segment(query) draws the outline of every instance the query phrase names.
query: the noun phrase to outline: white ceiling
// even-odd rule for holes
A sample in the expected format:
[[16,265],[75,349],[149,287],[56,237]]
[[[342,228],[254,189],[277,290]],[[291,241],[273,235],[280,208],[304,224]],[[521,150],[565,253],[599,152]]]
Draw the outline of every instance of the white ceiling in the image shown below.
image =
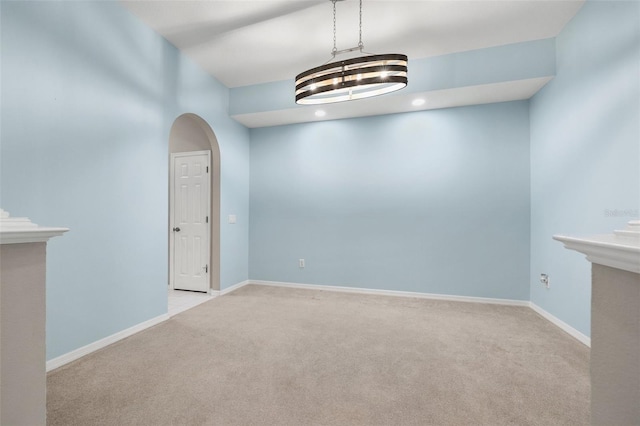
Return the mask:
[[[185,0],[159,1],[139,0],[121,1],[123,5],[229,88],[292,79],[300,72],[328,61],[333,44],[333,14],[331,0],[209,0],[191,1]],[[403,53],[414,59],[540,39],[555,37],[582,6],[584,0],[510,0],[494,1],[472,0],[465,1],[451,0],[365,0],[363,4],[363,40],[366,53]],[[358,0],[346,0],[337,2],[337,46],[339,50],[356,46],[358,42]],[[366,101],[352,101],[354,114]]]

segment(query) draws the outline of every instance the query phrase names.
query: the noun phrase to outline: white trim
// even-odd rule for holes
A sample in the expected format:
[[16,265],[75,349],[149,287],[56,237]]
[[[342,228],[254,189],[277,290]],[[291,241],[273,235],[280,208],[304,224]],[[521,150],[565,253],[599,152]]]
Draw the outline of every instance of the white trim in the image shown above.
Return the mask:
[[[475,297],[424,293],[360,288],[281,282],[257,280],[245,280],[222,290],[209,292],[215,297],[226,295],[247,285],[256,285],[328,291],[401,297],[408,297],[448,301],[491,304],[529,307],[544,318],[587,346],[591,347],[591,339],[577,330],[541,308],[532,302],[521,300]],[[168,313],[146,321],[55,358],[46,362],[46,371],[49,372],[118,341],[165,321],[171,317]]]
[[0,230],[0,244],[32,243],[45,242],[54,237],[60,236],[69,230],[68,228],[47,228],[41,227],[35,230],[16,231],[12,230]]
[[628,271],[634,273],[640,274],[640,221],[630,221],[625,230],[615,230],[613,234],[599,235],[583,238],[579,238],[561,235],[553,235],[554,239],[562,242],[566,248],[580,252],[584,254],[590,262]]
[[31,243],[42,242],[46,242],[51,238],[59,236],[68,231],[68,228],[41,227],[31,221],[27,218],[21,217],[11,217],[9,213],[0,208],[0,244]]
[[640,274],[640,239],[637,239],[637,244],[633,245],[634,239],[628,238],[624,245],[613,239],[620,237],[611,237],[606,235],[593,237],[589,239],[576,238],[566,236],[556,235],[552,238],[562,242],[567,249],[574,250],[585,254],[588,261],[613,268],[624,270],[634,273]]
[[230,293],[244,286],[249,284],[253,284],[253,282],[248,280],[246,280],[231,286],[224,289],[219,292],[220,296],[222,296]]
[[165,321],[169,318],[169,314],[166,313],[111,335],[82,347],[50,360],[46,362],[46,371],[48,372],[53,370],[107,346],[130,336]]
[[[50,360],[46,362],[46,371],[48,372],[60,367],[116,342],[167,320],[178,313],[171,314],[167,313],[143,322],[94,342]],[[208,301],[216,297],[230,293],[250,283],[251,282],[247,280],[238,283],[221,291],[209,290],[213,298],[208,298],[201,303]]]
[[579,331],[553,315],[543,309],[534,303],[530,302],[529,307],[541,316],[567,333],[585,345],[591,348],[591,339]]
[[494,304],[514,306],[522,306],[529,307],[529,301],[523,300],[519,300],[492,298],[450,295],[388,290],[335,286],[282,282],[253,280],[249,280],[248,284],[283,287],[341,292],[365,294],[370,294],[400,297],[408,297],[449,301],[479,303]]
[[588,347],[591,347],[591,339],[563,321],[544,310],[532,302],[524,300],[519,300],[491,298],[449,295],[400,291],[384,290],[335,286],[305,284],[284,282],[254,280],[250,280],[248,284],[293,288],[322,290],[339,292],[380,295],[400,297],[409,297],[448,301],[491,304],[528,307],[535,311],[541,316]]

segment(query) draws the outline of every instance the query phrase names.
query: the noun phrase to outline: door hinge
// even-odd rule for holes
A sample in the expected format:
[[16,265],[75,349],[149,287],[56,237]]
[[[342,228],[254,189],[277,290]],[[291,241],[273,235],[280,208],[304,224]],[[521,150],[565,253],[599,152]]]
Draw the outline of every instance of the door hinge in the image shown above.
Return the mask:
[[210,217],[206,216],[206,223],[209,223],[209,218]]
[[205,273],[208,273],[208,265],[205,265]]
[[207,166],[206,169],[206,173],[209,173],[209,166]]

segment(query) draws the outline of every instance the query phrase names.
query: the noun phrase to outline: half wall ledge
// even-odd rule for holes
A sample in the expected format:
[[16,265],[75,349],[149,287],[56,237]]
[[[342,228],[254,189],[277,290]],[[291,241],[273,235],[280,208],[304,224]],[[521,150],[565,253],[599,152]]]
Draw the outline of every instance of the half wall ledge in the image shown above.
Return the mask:
[[640,221],[636,220],[629,222],[626,230],[616,231],[612,234],[583,238],[555,236],[553,238],[564,243],[566,248],[584,253],[592,263],[591,308],[591,424],[596,425],[625,425],[640,424],[640,341]]
[[67,228],[40,227],[26,218],[11,218],[8,212],[0,209],[0,418],[0,424],[46,426],[46,360],[45,319],[46,305],[45,297],[46,269],[46,244],[49,239],[67,232]]

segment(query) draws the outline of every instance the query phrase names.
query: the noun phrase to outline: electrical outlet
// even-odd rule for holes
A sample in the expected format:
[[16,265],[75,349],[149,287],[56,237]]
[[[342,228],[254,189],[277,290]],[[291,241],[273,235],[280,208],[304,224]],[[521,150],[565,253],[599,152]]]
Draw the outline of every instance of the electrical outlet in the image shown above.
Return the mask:
[[299,268],[305,268],[305,259],[299,259]]
[[546,274],[540,274],[540,281],[547,289],[550,288],[550,284],[548,275]]

